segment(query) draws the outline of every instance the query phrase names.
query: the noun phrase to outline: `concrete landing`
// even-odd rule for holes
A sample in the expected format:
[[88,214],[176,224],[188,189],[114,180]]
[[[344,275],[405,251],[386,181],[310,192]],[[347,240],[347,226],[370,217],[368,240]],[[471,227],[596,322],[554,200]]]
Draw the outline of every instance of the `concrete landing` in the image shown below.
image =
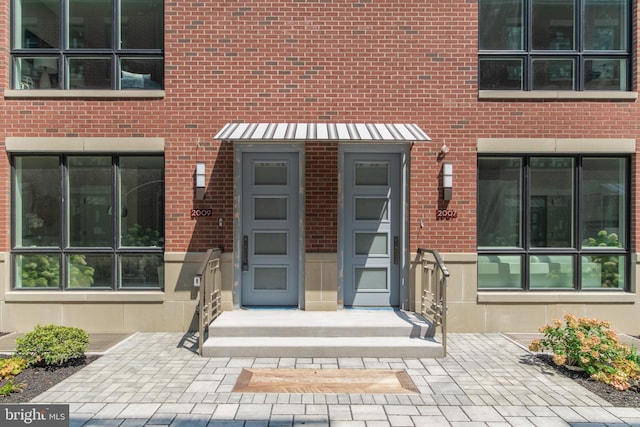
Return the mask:
[[209,329],[209,337],[203,347],[203,355],[210,357],[442,357],[443,351],[442,344],[434,339],[432,326],[420,316],[414,313],[397,310],[343,310],[332,312],[312,312],[297,310],[238,310],[223,313],[213,322]]

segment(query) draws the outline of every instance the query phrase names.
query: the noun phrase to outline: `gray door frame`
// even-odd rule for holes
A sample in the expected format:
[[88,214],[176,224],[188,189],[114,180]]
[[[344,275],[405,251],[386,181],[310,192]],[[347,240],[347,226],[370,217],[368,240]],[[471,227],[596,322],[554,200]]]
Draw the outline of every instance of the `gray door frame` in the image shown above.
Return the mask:
[[394,144],[346,143],[339,146],[339,156],[338,160],[339,178],[338,243],[338,308],[344,308],[345,266],[345,249],[344,238],[351,238],[345,234],[345,181],[344,177],[345,171],[345,153],[352,153],[381,153],[399,154],[400,160],[400,193],[398,199],[400,205],[399,232],[400,237],[399,276],[399,296],[401,309],[408,309],[409,305],[409,286],[408,227],[409,201],[408,203],[410,143]]
[[233,254],[233,272],[232,289],[233,309],[240,309],[242,305],[242,262],[243,220],[242,216],[243,200],[242,188],[243,178],[242,162],[244,153],[298,153],[298,253],[296,258],[298,263],[298,308],[304,308],[304,257],[305,245],[304,208],[305,204],[304,193],[304,173],[305,169],[304,154],[304,144],[267,144],[241,143],[235,142],[234,147],[234,171],[233,175],[234,187]]

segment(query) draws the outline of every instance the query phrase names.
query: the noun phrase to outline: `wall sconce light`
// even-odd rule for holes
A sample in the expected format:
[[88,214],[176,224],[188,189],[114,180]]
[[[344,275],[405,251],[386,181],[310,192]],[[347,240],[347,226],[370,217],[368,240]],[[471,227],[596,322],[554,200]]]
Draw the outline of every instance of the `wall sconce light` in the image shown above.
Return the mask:
[[204,199],[206,183],[205,170],[205,164],[202,162],[196,162],[195,181],[195,187],[196,199],[200,200]]
[[452,163],[446,162],[448,163],[443,163],[443,200],[448,201],[452,199],[453,175],[453,167]]

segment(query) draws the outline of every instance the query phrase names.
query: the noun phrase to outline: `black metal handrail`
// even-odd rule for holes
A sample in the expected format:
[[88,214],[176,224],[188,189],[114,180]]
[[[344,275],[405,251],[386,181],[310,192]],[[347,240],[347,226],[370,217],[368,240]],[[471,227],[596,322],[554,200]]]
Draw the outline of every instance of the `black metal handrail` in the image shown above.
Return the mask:
[[[443,351],[443,356],[446,356],[447,349],[446,344],[447,297],[447,293],[448,279],[450,274],[442,258],[437,250],[431,249],[418,248],[418,252],[422,267],[421,276],[421,315],[433,323],[435,327],[440,326],[442,339]],[[431,255],[432,259],[424,255]]]

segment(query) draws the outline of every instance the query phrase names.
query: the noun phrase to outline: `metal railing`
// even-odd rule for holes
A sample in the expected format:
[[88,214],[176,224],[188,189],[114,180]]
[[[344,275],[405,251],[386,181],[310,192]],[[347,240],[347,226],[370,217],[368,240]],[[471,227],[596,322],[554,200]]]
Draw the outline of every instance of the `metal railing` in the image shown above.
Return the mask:
[[221,249],[209,249],[194,278],[194,286],[199,289],[200,294],[198,308],[198,351],[201,356],[203,353],[203,345],[208,335],[209,326],[221,313]]
[[431,322],[436,328],[440,325],[443,350],[443,356],[447,355],[446,338],[447,300],[447,289],[449,272],[445,264],[437,250],[418,248],[419,260],[421,268],[419,273],[421,286],[421,315]]

